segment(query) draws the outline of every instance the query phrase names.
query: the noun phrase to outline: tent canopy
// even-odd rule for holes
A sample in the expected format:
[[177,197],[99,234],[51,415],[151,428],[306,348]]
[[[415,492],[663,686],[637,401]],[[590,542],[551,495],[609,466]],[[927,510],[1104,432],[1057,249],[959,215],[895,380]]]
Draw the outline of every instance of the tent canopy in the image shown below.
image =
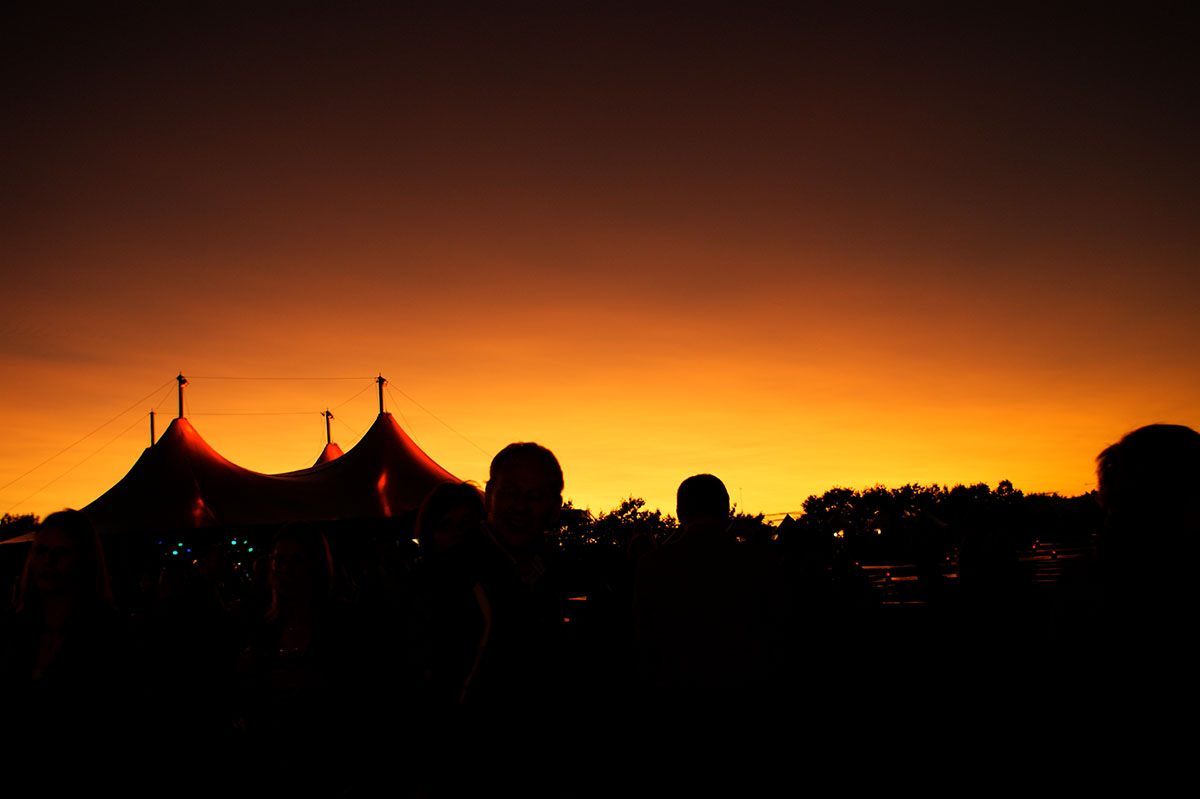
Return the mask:
[[325,447],[320,455],[314,464],[316,466],[336,459],[342,456],[344,452],[337,443],[329,442]]
[[185,418],[176,418],[155,444],[145,450],[123,479],[83,509],[102,532],[144,532],[231,525],[258,525],[290,522],[391,517],[416,508],[435,485],[458,480],[435,462],[408,437],[389,413],[381,413],[360,441],[344,455],[336,444],[328,444],[314,467],[282,474],[263,474],[235,465],[215,451]]

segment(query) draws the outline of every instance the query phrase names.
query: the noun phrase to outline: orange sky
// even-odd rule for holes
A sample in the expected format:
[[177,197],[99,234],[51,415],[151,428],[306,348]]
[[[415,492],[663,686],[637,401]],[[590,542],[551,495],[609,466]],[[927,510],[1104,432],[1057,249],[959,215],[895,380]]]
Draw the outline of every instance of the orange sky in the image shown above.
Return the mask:
[[[399,393],[388,406],[430,456],[461,478],[483,480],[490,455],[510,440],[537,440],[558,452],[575,503],[606,510],[631,493],[669,510],[679,480],[701,470],[721,475],[747,511],[784,512],[828,486],[1009,480],[1028,491],[1083,492],[1093,487],[1094,454],[1134,426],[1157,421],[1200,426],[1197,108],[1186,80],[1196,56],[1184,28],[1169,16],[1110,19],[1038,12],[947,17],[685,6],[603,6],[601,11],[412,10],[362,4],[353,12],[120,12],[21,20],[5,71],[10,106],[0,162],[7,188],[1,225],[7,312],[0,319],[0,409],[9,429],[0,465],[1,512],[38,512],[88,503],[123,475],[148,441],[145,412],[164,395],[162,429],[175,404],[168,390],[135,403],[184,369],[193,424],[225,457],[252,469],[283,472],[309,464],[325,442],[320,409],[346,401],[378,372],[454,428],[454,433]],[[375,413],[374,388],[338,409],[334,439],[351,446]],[[358,381],[225,381],[204,376],[362,376]],[[30,475],[20,476],[132,404],[131,412]],[[233,412],[309,412],[309,416],[208,415]]]

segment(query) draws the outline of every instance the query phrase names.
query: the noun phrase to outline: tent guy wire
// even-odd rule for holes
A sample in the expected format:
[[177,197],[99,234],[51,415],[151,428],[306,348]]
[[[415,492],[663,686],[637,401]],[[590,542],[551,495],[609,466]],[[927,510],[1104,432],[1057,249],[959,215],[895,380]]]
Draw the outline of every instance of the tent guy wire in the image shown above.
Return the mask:
[[486,456],[490,457],[494,453],[490,453],[481,447],[465,435],[457,430],[402,390],[397,388],[397,392],[415,404],[419,408],[432,417],[452,432],[462,438]]
[[340,381],[363,380],[365,379],[374,380],[374,377],[352,377],[330,376],[215,376],[199,375],[190,377],[189,379],[214,380],[294,380],[298,381],[315,380],[331,380]]
[[174,377],[165,383],[157,387],[146,395],[133,403],[128,407],[73,443],[62,449],[32,468],[0,487],[0,491],[5,490],[35,471],[39,469],[89,438],[131,411],[151,397],[157,394],[160,390],[174,382]]
[[118,440],[140,423],[143,419],[139,418],[111,439],[70,467],[12,506],[5,513],[10,513],[15,508],[27,502],[80,466]]

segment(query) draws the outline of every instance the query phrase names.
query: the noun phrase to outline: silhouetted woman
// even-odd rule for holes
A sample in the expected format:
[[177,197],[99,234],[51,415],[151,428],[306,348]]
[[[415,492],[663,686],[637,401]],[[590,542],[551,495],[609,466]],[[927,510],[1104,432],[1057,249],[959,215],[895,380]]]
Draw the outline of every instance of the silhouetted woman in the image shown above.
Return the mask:
[[475,552],[482,542],[480,527],[484,518],[484,506],[479,490],[468,483],[444,483],[431,490],[418,513],[417,536],[421,551],[421,562],[418,574],[418,602],[413,623],[414,653],[420,678],[434,712],[445,712],[463,701],[481,650],[486,644],[486,622],[490,612],[489,603],[479,584],[475,566]]
[[128,638],[123,621],[113,604],[108,573],[99,538],[86,516],[76,510],[65,510],[49,515],[37,529],[21,576],[15,611],[0,650],[0,679],[8,696],[5,706],[7,733],[33,742],[52,735],[55,741],[81,745],[123,735],[137,705],[130,693]]
[[470,792],[460,766],[465,752],[471,750],[463,735],[470,732],[463,718],[464,706],[469,703],[471,686],[490,636],[491,603],[479,579],[479,552],[484,543],[481,528],[485,513],[481,492],[470,483],[444,483],[432,489],[418,512],[416,531],[421,554],[415,574],[415,600],[410,621],[410,650],[415,681],[414,703],[422,738],[416,741],[424,768],[422,790],[429,796],[452,796]]
[[270,791],[302,790],[326,793],[345,785],[344,757],[358,737],[361,696],[354,672],[361,667],[359,630],[348,610],[333,597],[334,567],[328,541],[321,531],[293,524],[275,535],[267,569],[271,600],[264,619],[254,632],[251,645],[243,657],[242,669],[247,691],[244,721],[254,756],[263,764]]

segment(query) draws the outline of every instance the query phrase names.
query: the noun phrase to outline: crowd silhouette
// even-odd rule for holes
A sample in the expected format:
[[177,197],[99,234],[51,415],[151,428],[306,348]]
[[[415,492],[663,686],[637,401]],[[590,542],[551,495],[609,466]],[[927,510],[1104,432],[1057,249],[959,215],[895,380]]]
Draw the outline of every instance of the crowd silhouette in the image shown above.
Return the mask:
[[1047,591],[1037,589],[1020,564],[1022,530],[1001,512],[971,522],[973,533],[958,546],[953,590],[937,529],[912,546],[914,593],[908,609],[893,606],[833,537],[738,527],[724,483],[710,473],[690,476],[678,486],[676,530],[631,505],[631,525],[619,547],[563,547],[563,470],[552,452],[534,443],[513,443],[494,456],[485,488],[446,483],[430,492],[408,529],[314,522],[252,532],[259,555],[234,562],[214,531],[191,532],[186,558],[157,558],[153,542],[102,542],[83,512],[54,512],[39,524],[15,587],[0,643],[6,753],[100,752],[125,793],[189,792],[247,794],[461,796],[499,790],[541,797],[709,790],[720,775],[750,794],[755,783],[791,790],[813,775],[881,788],[896,772],[971,766],[996,777],[1013,740],[1097,755],[1129,737],[1125,721],[1171,702],[1182,678],[1193,607],[1192,553],[1200,534],[1200,434],[1182,425],[1153,425],[1133,431],[1097,457],[1102,527]]

